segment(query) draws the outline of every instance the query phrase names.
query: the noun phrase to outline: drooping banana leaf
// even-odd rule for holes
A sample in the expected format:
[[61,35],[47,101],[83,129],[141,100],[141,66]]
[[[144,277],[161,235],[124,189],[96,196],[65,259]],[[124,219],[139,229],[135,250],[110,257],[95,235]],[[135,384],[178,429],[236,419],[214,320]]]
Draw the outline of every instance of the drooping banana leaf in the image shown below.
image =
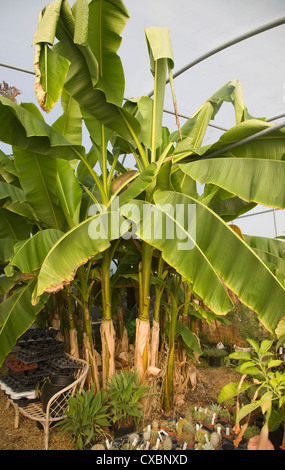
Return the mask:
[[212,183],[234,194],[248,202],[253,202],[258,203],[272,207],[281,208],[285,208],[285,194],[284,190],[285,184],[285,161],[272,160],[253,158],[212,158],[179,165],[182,171],[202,184]]
[[64,113],[53,123],[52,128],[54,129],[71,143],[77,145],[82,145],[82,117],[78,103],[69,95],[64,88],[61,95],[61,103]]
[[47,254],[56,242],[63,236],[63,232],[55,229],[46,229],[38,232],[27,240],[23,242],[19,243],[14,246],[14,253],[10,260],[10,265],[16,267],[23,273],[31,273],[36,271],[40,269],[41,265]]
[[[157,191],[154,196],[156,204],[151,207],[157,229],[160,220],[164,228],[168,222],[168,239],[164,234],[159,237],[154,232],[150,234],[151,211],[143,211],[143,202],[131,200],[132,205],[127,205],[120,209],[121,213],[136,223],[136,233],[143,239],[160,250],[165,261],[172,266],[186,279],[193,283],[193,288],[211,310],[217,314],[224,315],[233,307],[228,295],[221,284],[221,277],[227,286],[238,295],[241,301],[257,312],[261,321],[268,329],[272,331],[283,314],[283,306],[285,298],[285,291],[283,287],[260,259],[235,232],[211,210],[194,199],[179,193]],[[184,224],[187,220],[188,205],[195,205],[196,217],[185,226],[181,225],[181,212],[178,222],[177,215],[172,215],[175,208],[180,209],[184,215]],[[183,243],[176,237],[171,238],[170,225],[176,229],[180,238],[184,237]]]
[[31,226],[23,217],[4,208],[0,208],[0,239],[21,240],[27,239],[30,236]]
[[[282,160],[285,150],[285,133],[284,129],[278,129],[280,130],[273,131],[269,134],[241,145],[239,145],[232,149],[227,151],[223,151],[221,155],[228,157],[256,158],[260,159],[277,160]],[[223,133],[217,142],[205,146],[193,148],[189,148],[187,153],[189,155],[194,154],[194,158],[197,159],[197,155],[202,156],[210,155],[216,151],[228,148],[226,147],[239,142],[244,138],[252,136],[258,132],[268,129],[274,128],[274,124],[265,121],[261,119],[251,118],[234,126],[227,131]]]
[[18,105],[10,100],[0,96],[0,140],[5,143],[9,144],[16,147],[24,149],[54,158],[58,157],[69,160],[79,159],[79,155],[85,156],[85,150],[80,146],[73,145],[54,129],[44,122],[45,121],[33,112],[25,107]]
[[281,259],[285,259],[285,242],[281,241],[282,240],[272,239],[267,237],[263,237],[250,235],[244,235],[244,237],[247,243],[253,248],[259,249],[266,252],[271,253],[276,256],[280,257]]
[[285,278],[285,243],[279,240],[263,237],[244,235],[245,240],[249,245],[264,262],[272,264],[278,270],[278,274],[283,278],[283,283]]
[[238,217],[246,213],[256,207],[256,203],[249,203],[243,200],[236,196],[232,196],[232,197],[215,202],[213,204],[209,204],[209,207],[215,212],[224,220],[227,222],[233,221]]
[[89,2],[89,16],[90,20],[88,26],[88,43],[98,63],[98,80],[95,86],[99,90],[103,91],[108,102],[121,106],[123,101],[125,85],[124,73],[120,57],[118,56],[117,51],[121,43],[121,34],[129,18],[128,12],[123,2],[119,0],[117,1],[95,1]]
[[181,128],[182,134],[182,140],[179,139],[179,132],[173,133],[171,137],[173,141],[177,141],[177,145],[175,149],[175,154],[177,155],[184,152],[188,153],[189,149],[199,149],[201,146],[210,120],[213,120],[224,102],[230,102],[233,104],[235,112],[236,121],[237,125],[249,117],[244,102],[242,88],[240,82],[236,79],[235,79],[227,83],[211,96],[186,122]]
[[44,292],[56,292],[72,281],[78,268],[99,253],[107,249],[110,245],[110,241],[120,237],[119,231],[124,221],[123,217],[119,213],[109,212],[105,212],[94,216],[84,221],[67,232],[56,242],[47,255],[42,264],[38,277],[38,282],[33,297],[34,304]]
[[0,304],[0,365],[2,365],[5,358],[15,344],[19,336],[21,336],[30,326],[35,320],[36,316],[42,309],[49,296],[48,294],[43,295],[36,306],[32,306],[31,299],[32,293],[35,286],[36,280],[33,279],[25,284],[17,288],[12,295],[8,297],[5,301]]
[[25,194],[27,202],[32,206],[42,226],[46,228],[51,228],[62,229],[65,222],[64,214],[60,206],[58,197],[56,192],[57,180],[57,160],[44,157],[36,153],[25,150],[14,148],[14,154],[15,164],[19,174],[19,179]]
[[[128,17],[126,10],[121,1],[117,2],[85,2],[82,16],[77,5],[71,10],[68,2],[63,1],[61,7],[59,16],[55,16],[54,21],[50,23],[51,32],[49,41],[53,36],[54,27],[56,23],[56,36],[58,41],[52,48],[53,53],[63,57],[71,63],[64,84],[64,88],[78,103],[82,109],[106,126],[128,140],[139,135],[140,129],[139,125],[135,118],[126,111],[117,106],[119,94],[121,98],[124,86],[123,74],[119,59],[116,53],[120,43],[119,33],[122,29]],[[47,9],[39,25],[36,35],[36,42],[46,43],[46,22],[42,31],[42,25]],[[113,63],[114,69],[108,79],[107,75]],[[111,36],[112,40],[108,47],[106,42]],[[112,88],[115,82],[116,88]]]

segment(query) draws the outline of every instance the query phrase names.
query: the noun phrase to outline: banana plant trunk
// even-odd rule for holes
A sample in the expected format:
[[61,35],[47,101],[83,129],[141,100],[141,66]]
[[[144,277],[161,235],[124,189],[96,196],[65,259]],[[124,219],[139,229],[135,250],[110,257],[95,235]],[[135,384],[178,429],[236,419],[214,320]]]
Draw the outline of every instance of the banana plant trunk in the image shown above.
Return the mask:
[[174,289],[174,293],[170,290],[169,292],[171,300],[170,299],[171,306],[169,322],[168,337],[168,354],[167,363],[162,393],[161,402],[162,409],[166,412],[170,410],[173,404],[174,398],[174,387],[173,383],[174,373],[175,342],[175,334],[176,324],[178,316],[179,311],[178,304],[179,290],[181,285],[181,276],[176,276]]
[[[161,298],[164,291],[164,286],[159,284],[155,284],[155,298],[154,311],[153,322],[151,330],[150,356],[150,365],[153,367],[159,367],[158,360],[160,339],[160,316]],[[164,262],[162,256],[160,256],[158,264],[157,277],[162,280],[165,277],[163,271]],[[166,270],[165,276],[167,272]]]
[[67,302],[68,317],[69,325],[69,342],[70,346],[69,350],[71,355],[74,357],[79,358],[79,354],[78,339],[77,331],[75,325],[73,312],[72,301],[70,294],[70,286],[68,286],[67,291],[67,298],[66,296]]
[[102,349],[102,372],[103,388],[107,380],[115,374],[115,357],[116,335],[112,319],[111,301],[110,278],[110,266],[111,260],[109,251],[108,250],[103,254],[101,276],[102,297],[103,317],[100,329]]
[[88,287],[88,278],[91,265],[89,262],[86,272],[83,266],[78,269],[79,278],[80,282],[80,288],[82,300],[81,307],[82,305],[83,323],[83,344],[85,359],[89,362],[91,371],[89,379],[90,383],[94,385],[95,392],[100,390],[99,374],[94,345],[92,330],[92,321],[90,313],[89,302],[89,298],[91,289],[93,284],[91,283]]
[[150,280],[152,256],[152,247],[146,243],[143,242],[142,247],[142,260],[139,266],[139,316],[136,321],[135,359],[135,369],[137,370],[140,384],[144,381],[146,371],[150,363],[150,328],[149,317],[150,295]]

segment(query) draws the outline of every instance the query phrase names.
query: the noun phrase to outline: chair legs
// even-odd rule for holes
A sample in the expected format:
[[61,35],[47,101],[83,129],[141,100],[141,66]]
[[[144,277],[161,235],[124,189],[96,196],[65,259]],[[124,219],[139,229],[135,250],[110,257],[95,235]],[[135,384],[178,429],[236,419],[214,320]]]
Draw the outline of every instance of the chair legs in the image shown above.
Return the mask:
[[44,440],[45,450],[48,450],[49,438],[49,423],[47,422],[48,423],[43,423],[44,435]]

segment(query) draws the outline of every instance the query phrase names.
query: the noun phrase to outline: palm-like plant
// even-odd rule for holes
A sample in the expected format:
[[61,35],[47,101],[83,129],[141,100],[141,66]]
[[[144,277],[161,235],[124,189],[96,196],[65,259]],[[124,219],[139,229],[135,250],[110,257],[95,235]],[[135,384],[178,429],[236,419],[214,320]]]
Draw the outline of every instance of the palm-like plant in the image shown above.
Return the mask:
[[[110,267],[122,238],[126,236],[130,223],[141,244],[141,256],[138,273],[140,296],[139,315],[137,320],[135,365],[142,383],[151,362],[149,344],[150,332],[149,313],[151,276],[163,276],[163,263],[176,271],[188,284],[190,290],[216,314],[224,315],[233,307],[225,285],[239,296],[240,300],[258,313],[260,320],[272,332],[283,313],[285,294],[284,286],[248,243],[226,224],[259,203],[284,208],[284,132],[279,130],[251,143],[223,152],[227,145],[272,125],[249,115],[243,102],[241,86],[237,80],[228,83],[204,103],[182,127],[172,133],[161,124],[167,74],[172,85],[172,69],[174,65],[168,28],[146,28],[146,36],[154,82],[154,98],[145,96],[123,103],[124,77],[122,66],[117,52],[121,41],[120,34],[128,18],[128,13],[122,1],[94,0],[87,2],[77,0],[71,9],[67,0],[54,0],[41,14],[34,40],[35,48],[36,91],[41,108],[49,112],[61,95],[63,114],[52,126],[48,126],[37,109],[30,105],[17,105],[0,96],[0,139],[13,146],[14,159],[26,199],[42,222],[42,231],[60,235],[56,241],[50,240],[47,253],[40,249],[40,234],[28,240],[27,247],[34,244],[39,254],[37,268],[22,272],[34,272],[35,278],[30,285],[32,308],[39,309],[46,293],[56,293],[75,280],[80,288],[89,341],[90,355],[94,357],[90,331],[89,298],[92,288],[89,276],[92,263],[96,263],[101,284],[103,316],[102,329],[103,377],[104,381],[114,373],[115,336],[112,321]],[[208,125],[225,100],[234,105],[237,124],[212,145],[203,147],[203,139]],[[46,175],[53,174],[49,201],[39,203],[35,185],[38,179],[30,181],[23,175],[36,165],[45,168]],[[16,331],[9,327],[10,315],[2,314],[1,338],[7,337],[4,356],[31,319],[27,319]],[[172,226],[174,238],[160,236],[151,228],[153,216],[165,226]],[[90,236],[90,228],[105,227],[113,221],[122,231],[110,230],[104,237]],[[133,155],[137,171],[129,173],[120,162],[120,156],[127,153]],[[83,121],[90,134],[92,146],[88,153],[81,144],[81,129]],[[196,180],[206,185],[202,196],[197,193]],[[158,251],[160,262],[153,272],[153,258]],[[189,218],[189,207],[195,208],[195,217]],[[122,177],[113,186],[117,170]],[[13,195],[9,194],[8,201],[13,203]],[[9,257],[11,265],[15,265],[15,259]],[[157,288],[157,309],[160,292]],[[96,162],[101,170],[95,171]],[[19,239],[29,238],[27,233]],[[22,250],[20,258],[26,257]]]

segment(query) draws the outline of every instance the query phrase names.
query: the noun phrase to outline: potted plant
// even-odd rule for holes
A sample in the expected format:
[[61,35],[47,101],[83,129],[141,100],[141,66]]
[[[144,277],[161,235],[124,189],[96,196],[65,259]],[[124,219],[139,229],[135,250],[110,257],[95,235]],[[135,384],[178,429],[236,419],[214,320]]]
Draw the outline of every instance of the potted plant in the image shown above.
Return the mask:
[[222,361],[228,354],[228,352],[223,348],[214,347],[212,348],[207,348],[203,350],[203,356],[205,356],[208,360],[208,362],[209,366],[214,367],[220,367],[222,363]]
[[252,437],[260,435],[260,428],[258,426],[254,425],[247,427],[244,433],[244,437],[248,442]]
[[221,410],[219,414],[220,419],[223,421],[229,421],[230,419],[230,412],[225,408],[221,409]]
[[[284,393],[285,381],[285,374],[279,371],[278,368],[282,363],[271,350],[274,341],[267,340],[263,340],[259,345],[255,340],[248,339],[253,351],[237,351],[228,357],[236,359],[240,362],[236,370],[243,374],[239,383],[230,383],[223,387],[218,398],[218,402],[222,402],[229,397],[236,396],[239,398],[239,393],[251,387],[255,387],[254,397],[250,403],[237,410],[236,423],[236,428],[239,435],[235,441],[237,446],[242,438],[250,422],[251,413],[256,410],[261,409],[264,416],[264,424],[259,434],[251,438],[248,444],[248,448],[255,450],[268,450],[273,448],[272,444],[269,439],[270,419],[274,410],[276,422],[281,422],[284,418],[284,407],[285,397]],[[247,419],[241,430],[238,430],[240,421],[246,417]],[[251,378],[251,382],[244,382],[247,376]]]
[[58,422],[55,426],[61,426],[63,435],[67,432],[70,433],[74,441],[76,449],[81,450],[97,438],[102,436],[104,432],[104,428],[110,426],[109,415],[109,409],[106,403],[106,396],[104,392],[98,392],[94,394],[94,386],[89,390],[83,390],[74,396],[70,396],[68,402],[68,407],[66,411],[66,416],[63,420]]
[[107,402],[109,406],[111,422],[113,423],[114,438],[116,438],[134,431],[136,428],[138,422],[143,416],[142,404],[140,402],[142,398],[146,396],[148,389],[144,384],[139,384],[138,375],[137,373],[130,370],[123,370],[119,373],[115,373],[106,383]]

